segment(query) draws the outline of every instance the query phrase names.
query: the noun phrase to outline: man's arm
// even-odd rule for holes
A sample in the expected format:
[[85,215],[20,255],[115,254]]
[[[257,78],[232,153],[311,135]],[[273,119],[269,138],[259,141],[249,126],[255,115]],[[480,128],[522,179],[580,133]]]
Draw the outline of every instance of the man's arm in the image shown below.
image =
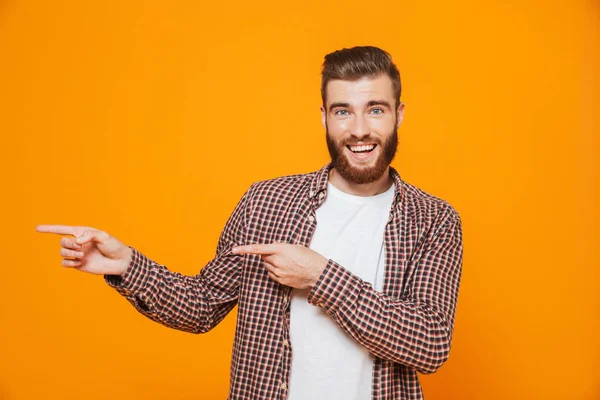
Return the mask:
[[308,300],[311,304],[322,307],[340,327],[377,357],[405,365],[425,374],[435,372],[448,358],[451,345],[455,312],[462,267],[462,230],[460,216],[450,206],[437,229],[432,235],[416,262],[408,293],[402,299],[396,299],[374,290],[372,286],[330,259],[319,279],[309,294]]
[[186,276],[169,270],[164,266],[151,260],[132,247],[131,261],[126,272],[121,275],[105,275],[106,282],[121,294],[141,313],[151,319],[169,327],[193,333],[205,333],[217,325],[237,303],[238,294],[243,256],[230,253],[232,247],[245,242],[247,214],[249,210],[250,188],[239,202],[222,231],[218,244],[216,257],[207,264],[197,276]]
[[408,289],[402,298],[398,299],[374,290],[372,286],[337,263],[304,246],[284,243],[242,245],[231,250],[236,254],[260,254],[269,277],[280,284],[296,288],[312,288],[307,299],[312,304],[323,308],[340,327],[377,357],[406,365],[422,373],[433,373],[445,362],[449,354],[452,337],[455,311],[462,268],[462,230],[460,217],[449,204],[441,214],[434,228],[424,244],[411,261],[411,275],[406,277]]

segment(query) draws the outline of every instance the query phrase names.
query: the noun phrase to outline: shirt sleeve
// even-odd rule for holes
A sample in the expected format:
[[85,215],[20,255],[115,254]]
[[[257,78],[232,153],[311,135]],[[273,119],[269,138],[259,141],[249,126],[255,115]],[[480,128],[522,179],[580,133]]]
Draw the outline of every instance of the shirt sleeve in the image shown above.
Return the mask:
[[308,298],[309,303],[323,308],[339,327],[345,331],[377,357],[405,365],[426,374],[435,372],[448,358],[451,344],[456,305],[462,269],[463,252],[461,219],[453,208],[449,207],[429,239],[418,257],[406,294],[401,298],[394,298],[374,290],[371,284],[364,281],[331,259],[317,283],[310,292]]
[[244,195],[229,218],[220,236],[215,257],[196,276],[188,276],[168,270],[167,267],[152,260],[131,246],[132,256],[128,270],[122,276],[104,275],[105,281],[122,295],[143,315],[168,327],[194,333],[205,333],[217,325],[234,307],[237,303],[243,256],[230,253],[233,247],[245,243],[247,219],[251,188]]

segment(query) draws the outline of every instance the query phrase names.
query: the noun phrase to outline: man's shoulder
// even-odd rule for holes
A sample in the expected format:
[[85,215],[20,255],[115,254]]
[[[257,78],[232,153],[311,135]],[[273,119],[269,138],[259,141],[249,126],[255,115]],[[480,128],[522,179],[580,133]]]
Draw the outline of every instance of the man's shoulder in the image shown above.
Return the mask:
[[450,202],[430,193],[419,187],[403,180],[405,200],[405,206],[410,214],[418,218],[423,218],[427,220],[437,220],[449,218],[456,219],[461,219],[457,211]]
[[304,190],[308,191],[311,183],[319,171],[313,171],[315,172],[294,174],[281,176],[258,181],[252,184],[250,191],[253,197],[262,197],[266,196],[273,197],[273,196],[278,197],[297,194],[299,192]]

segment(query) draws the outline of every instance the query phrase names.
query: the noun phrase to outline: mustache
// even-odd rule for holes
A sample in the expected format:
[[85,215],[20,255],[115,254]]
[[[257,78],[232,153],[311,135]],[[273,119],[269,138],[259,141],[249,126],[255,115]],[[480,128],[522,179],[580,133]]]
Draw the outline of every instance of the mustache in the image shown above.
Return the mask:
[[359,142],[371,144],[381,145],[382,143],[380,140],[371,138],[372,137],[369,136],[362,138],[359,140],[353,139],[349,139],[339,143],[340,146],[357,145],[359,144]]

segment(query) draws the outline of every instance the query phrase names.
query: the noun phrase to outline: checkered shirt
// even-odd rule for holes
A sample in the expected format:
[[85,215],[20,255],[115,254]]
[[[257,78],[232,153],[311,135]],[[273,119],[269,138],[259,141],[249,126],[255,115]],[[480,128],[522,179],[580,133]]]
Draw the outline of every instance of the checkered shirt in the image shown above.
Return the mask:
[[[195,333],[205,333],[215,326],[238,304],[238,315],[230,371],[229,400],[286,399],[294,344],[290,342],[290,298],[292,289],[270,279],[258,254],[236,255],[231,252],[232,247],[244,244],[284,242],[308,246],[316,227],[315,211],[325,200],[330,163],[317,172],[288,176],[254,183],[243,196],[228,220],[220,236],[215,257],[196,276],[187,276],[171,271],[134,249],[130,267],[123,276],[105,276],[105,280],[130,302],[143,315],[168,327]],[[395,183],[395,193],[384,235],[386,258],[384,284],[381,293],[333,260],[328,260],[328,264],[306,300],[311,304],[322,308],[339,327],[371,352],[374,357],[372,381],[372,400],[415,400],[424,398],[417,373],[429,374],[435,372],[449,357],[463,257],[461,218],[451,205],[402,180],[397,171],[390,167],[390,173]]]

